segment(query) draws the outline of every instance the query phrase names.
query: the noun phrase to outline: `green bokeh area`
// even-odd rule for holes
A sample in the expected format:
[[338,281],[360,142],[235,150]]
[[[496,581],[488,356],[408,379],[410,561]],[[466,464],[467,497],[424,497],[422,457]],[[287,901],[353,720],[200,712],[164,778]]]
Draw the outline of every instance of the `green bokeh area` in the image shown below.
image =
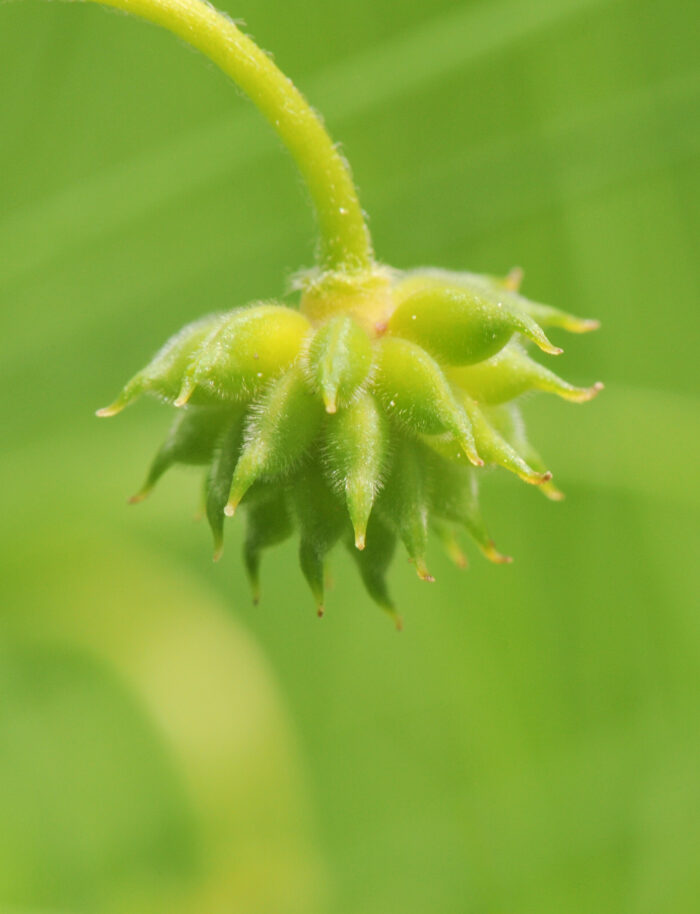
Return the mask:
[[213,66],[155,27],[84,4],[0,3],[0,407],[0,913],[5,914],[224,914],[388,914],[683,914],[696,910],[700,889],[699,540],[698,239],[700,135],[699,7],[690,0],[359,0],[345,5],[332,0],[228,0],[225,4],[318,107],[352,163],[380,259],[397,267],[427,265],[494,273],[523,265],[526,295],[602,321],[599,334],[554,339],[566,347],[555,368],[575,383],[607,382],[604,394],[582,407],[538,397],[525,405],[532,436],[568,497],[555,505],[501,471],[485,479],[484,507],[499,547],[516,558],[511,567],[490,566],[473,553],[469,571],[455,570],[435,547],[429,558],[436,585],[421,584],[402,558],[389,581],[407,625],[400,637],[364,596],[348,558],[336,555],[325,620],[316,620],[290,544],[264,558],[262,604],[253,608],[240,561],[241,529],[230,521],[223,562],[212,567],[208,531],[192,523],[201,491],[196,475],[174,470],[144,507],[125,507],[168,425],[170,410],[150,401],[107,423],[93,416],[170,333],[203,313],[284,294],[293,271],[313,261],[314,225],[298,177],[268,127]]

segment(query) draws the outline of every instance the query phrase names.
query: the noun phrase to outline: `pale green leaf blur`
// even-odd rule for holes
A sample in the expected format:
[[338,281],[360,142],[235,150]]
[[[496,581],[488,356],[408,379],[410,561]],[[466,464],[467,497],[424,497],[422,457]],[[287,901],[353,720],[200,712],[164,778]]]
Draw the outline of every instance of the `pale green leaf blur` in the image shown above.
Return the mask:
[[429,557],[437,584],[421,584],[402,558],[390,578],[406,627],[400,636],[363,593],[348,559],[337,555],[325,620],[317,621],[290,543],[263,559],[263,603],[253,608],[240,561],[241,529],[229,521],[224,559],[214,567],[195,473],[175,470],[140,508],[126,507],[168,425],[169,409],[147,401],[108,422],[93,416],[169,335],[201,314],[284,293],[293,272],[313,261],[314,221],[291,163],[261,118],[212,66],[162,31],[91,6],[40,2],[0,4],[0,913],[5,914],[609,914],[691,914],[700,896],[700,536],[699,270],[700,144],[699,7],[691,0],[226,0],[225,6],[307,93],[351,161],[381,260],[398,267],[434,266],[499,274],[522,265],[527,296],[603,321],[597,335],[553,337],[567,349],[553,367],[575,383],[606,382],[598,400],[578,407],[541,396],[525,404],[532,436],[568,497],[556,505],[502,472],[486,479],[483,505],[499,547],[516,558],[512,567],[490,566],[473,552],[470,570],[460,573],[435,549]]

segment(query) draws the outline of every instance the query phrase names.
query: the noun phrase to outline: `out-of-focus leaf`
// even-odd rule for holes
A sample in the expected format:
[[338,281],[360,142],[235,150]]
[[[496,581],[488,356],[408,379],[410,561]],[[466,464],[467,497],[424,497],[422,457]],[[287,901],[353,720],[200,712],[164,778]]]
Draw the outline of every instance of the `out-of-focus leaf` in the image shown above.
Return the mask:
[[109,912],[226,912],[299,912],[316,909],[324,889],[321,865],[310,834],[303,783],[290,726],[265,663],[249,637],[231,621],[214,598],[184,574],[112,538],[65,528],[59,542],[40,533],[36,540],[16,550],[2,584],[0,680],[0,907],[25,904]]

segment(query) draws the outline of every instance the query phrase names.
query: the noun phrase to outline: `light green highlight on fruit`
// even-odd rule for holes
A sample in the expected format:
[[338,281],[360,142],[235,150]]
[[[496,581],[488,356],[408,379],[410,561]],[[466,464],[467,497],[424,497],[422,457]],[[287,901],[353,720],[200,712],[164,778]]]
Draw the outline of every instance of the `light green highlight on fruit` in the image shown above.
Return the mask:
[[285,306],[272,304],[260,304],[230,312],[222,318],[206,339],[203,345],[190,358],[176,406],[185,405],[198,390],[206,397],[221,401],[246,399],[287,368],[296,360],[305,337],[311,329],[308,321],[299,313]]
[[336,412],[339,406],[347,406],[357,395],[368,378],[373,358],[372,347],[367,333],[348,315],[341,314],[331,318],[317,330],[310,343],[307,359],[309,377],[312,385],[321,395],[326,411],[331,414]]

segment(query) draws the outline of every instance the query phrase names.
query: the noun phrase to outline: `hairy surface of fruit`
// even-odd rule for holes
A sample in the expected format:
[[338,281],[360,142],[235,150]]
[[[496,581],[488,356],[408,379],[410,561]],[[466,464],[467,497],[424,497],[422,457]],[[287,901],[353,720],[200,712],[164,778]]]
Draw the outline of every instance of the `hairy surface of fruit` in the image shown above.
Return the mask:
[[352,552],[368,594],[392,615],[396,613],[384,579],[397,545],[401,545],[422,581],[433,581],[425,559],[431,530],[458,566],[467,564],[458,538],[464,530],[488,559],[498,563],[511,561],[496,549],[478,508],[478,482],[486,465],[501,466],[555,500],[562,497],[540,457],[528,441],[516,400],[530,391],[546,391],[578,403],[592,398],[603,385],[581,388],[564,381],[526,352],[533,345],[549,356],[561,352],[544,331],[551,327],[582,333],[598,326],[519,295],[519,271],[502,278],[424,269],[404,274],[379,268],[363,278],[316,274],[303,280],[299,309],[273,302],[257,303],[191,323],[171,339],[100,415],[111,417],[144,393],[173,404],[178,410],[171,432],[155,457],[142,489],[131,501],[142,501],[166,470],[176,464],[202,465],[205,469],[206,511],[214,538],[215,559],[222,554],[226,518],[246,514],[244,563],[257,602],[261,553],[299,531],[299,562],[319,611],[323,613],[325,565],[328,553],[339,541]]

